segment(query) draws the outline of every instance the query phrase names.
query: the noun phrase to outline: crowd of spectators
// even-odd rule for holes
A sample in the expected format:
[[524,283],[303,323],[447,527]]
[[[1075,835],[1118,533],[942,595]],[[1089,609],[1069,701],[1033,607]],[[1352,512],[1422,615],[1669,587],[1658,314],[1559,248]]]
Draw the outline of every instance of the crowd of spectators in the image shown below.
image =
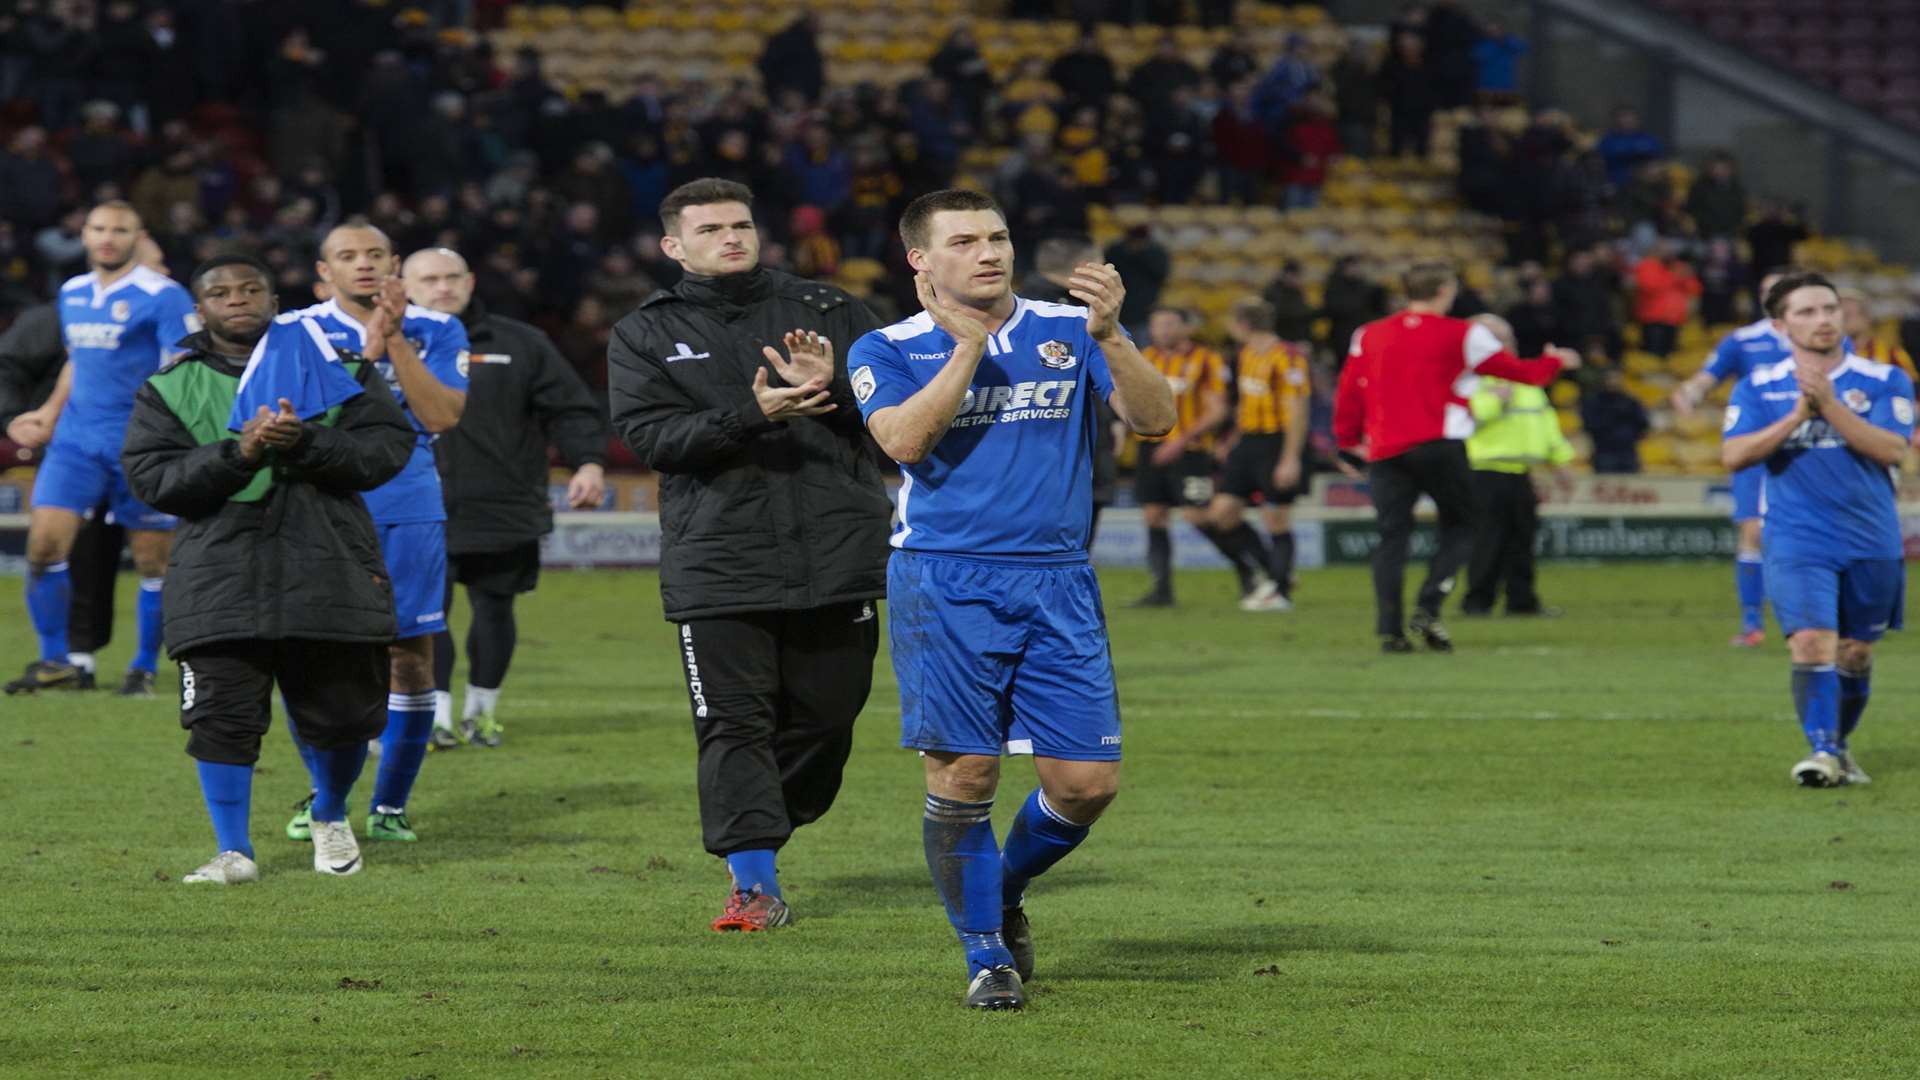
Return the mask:
[[[1519,98],[1523,39],[1447,0],[1409,5],[1379,44],[1360,34],[1324,68],[1301,38],[1265,63],[1232,38],[1197,65],[1170,31],[1144,63],[1122,72],[1103,49],[1093,22],[1069,49],[995,80],[969,27],[955,26],[931,58],[926,75],[898,86],[830,86],[816,19],[805,15],[766,39],[757,79],[702,83],[637,69],[624,97],[566,93],[547,79],[537,52],[497,55],[474,25],[501,18],[500,0],[448,0],[406,8],[379,0],[15,0],[0,12],[0,322],[83,267],[78,232],[84,206],[115,195],[135,204],[177,275],[216,250],[251,250],[277,270],[283,307],[310,301],[317,241],[332,224],[359,215],[386,229],[402,251],[441,245],[467,254],[488,308],[545,326],[593,385],[604,388],[607,328],[653,289],[676,281],[679,269],[659,253],[657,203],[676,183],[707,174],[743,181],[757,191],[767,264],[827,278],[858,258],[893,270],[852,280],[884,317],[914,305],[893,225],[906,198],[952,181],[975,146],[1007,148],[986,179],[1006,206],[1026,254],[1048,235],[1085,235],[1093,204],[1213,202],[1311,207],[1339,156],[1426,155],[1441,110],[1475,109],[1459,136],[1461,200],[1505,221],[1517,288],[1493,302],[1465,290],[1462,311],[1504,308],[1527,348],[1552,340],[1620,357],[1629,316],[1643,348],[1663,356],[1688,318],[1729,322],[1756,271],[1783,261],[1806,229],[1786,207],[1766,205],[1756,219],[1731,158],[1713,159],[1682,200],[1672,191],[1668,150],[1625,108],[1598,141],[1582,139],[1565,114],[1543,109],[1517,130],[1505,122]],[[1366,259],[1339,259],[1314,306],[1293,266],[1266,293],[1301,338],[1317,325],[1334,364],[1356,325],[1387,312],[1390,294]],[[1170,275],[1168,252],[1141,228],[1106,251],[1129,281],[1129,325],[1139,325]],[[1076,15],[1174,21],[1184,4],[1073,3]],[[1201,4],[1206,21],[1230,20],[1231,2]],[[1024,3],[1009,15],[1054,14],[1058,4]]]
[[[546,79],[537,53],[496,54],[470,24],[499,18],[501,3],[441,2],[406,8],[373,0],[316,0],[295,5],[241,0],[13,0],[0,22],[0,319],[80,268],[79,209],[115,194],[134,202],[177,273],[216,249],[251,249],[277,269],[285,306],[310,297],[315,241],[334,222],[360,214],[386,229],[402,249],[441,244],[468,254],[490,308],[539,321],[568,343],[590,379],[604,380],[594,349],[609,323],[678,271],[658,253],[656,207],[665,190],[696,175],[725,175],[756,189],[770,264],[825,277],[854,257],[900,264],[892,226],[906,197],[952,181],[967,148],[997,144],[1010,150],[990,180],[1024,238],[1086,233],[1092,203],[1215,201],[1312,205],[1336,156],[1371,153],[1380,117],[1391,113],[1392,149],[1419,152],[1434,110],[1473,100],[1483,76],[1512,85],[1517,38],[1473,24],[1452,0],[1410,8],[1383,63],[1362,45],[1322,72],[1298,38],[1271,64],[1231,40],[1200,65],[1191,62],[1170,34],[1145,63],[1123,73],[1104,52],[1092,27],[1074,46],[996,83],[969,28],[957,26],[933,54],[926,77],[898,86],[830,87],[816,20],[805,16],[767,39],[758,80],[704,84],[636,70],[625,98],[567,94]],[[1143,235],[1117,253],[1140,268],[1141,306],[1166,278],[1165,252]],[[1076,16],[1176,21],[1184,4],[1072,4]],[[901,274],[883,275],[874,302],[885,310],[912,303]],[[1232,3],[1202,4],[1209,24],[1231,19]],[[1054,14],[1055,4],[1014,4],[1012,16]]]

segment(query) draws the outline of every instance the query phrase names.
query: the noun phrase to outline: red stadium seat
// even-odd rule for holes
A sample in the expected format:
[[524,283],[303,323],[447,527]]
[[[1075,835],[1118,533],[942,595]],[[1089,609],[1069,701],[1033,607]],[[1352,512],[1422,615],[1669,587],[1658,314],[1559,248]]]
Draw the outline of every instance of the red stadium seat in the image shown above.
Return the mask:
[[1809,73],[1823,73],[1832,69],[1836,63],[1836,55],[1830,47],[1824,44],[1812,44],[1799,47],[1793,52],[1793,64],[1798,68]]

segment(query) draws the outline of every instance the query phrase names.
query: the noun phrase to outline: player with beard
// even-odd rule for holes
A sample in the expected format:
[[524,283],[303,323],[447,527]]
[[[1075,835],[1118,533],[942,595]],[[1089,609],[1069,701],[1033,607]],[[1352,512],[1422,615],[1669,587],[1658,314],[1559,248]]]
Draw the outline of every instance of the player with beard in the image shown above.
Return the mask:
[[1905,573],[1902,532],[1896,501],[1896,474],[1914,430],[1914,385],[1902,369],[1850,354],[1842,333],[1840,295],[1826,277],[1790,272],[1772,284],[1764,308],[1792,349],[1790,357],[1756,369],[1736,386],[1724,419],[1723,465],[1732,471],[1761,465],[1765,571],[1773,605],[1792,656],[1792,695],[1811,753],[1792,768],[1792,777],[1803,786],[1826,787],[1870,782],[1848,745],[1868,702],[1874,642],[1903,623]]

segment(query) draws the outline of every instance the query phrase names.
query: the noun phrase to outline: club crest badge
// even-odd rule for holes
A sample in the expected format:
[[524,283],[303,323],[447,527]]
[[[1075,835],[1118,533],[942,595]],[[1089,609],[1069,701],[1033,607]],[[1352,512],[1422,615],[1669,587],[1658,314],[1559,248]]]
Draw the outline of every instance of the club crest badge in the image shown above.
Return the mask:
[[1061,370],[1070,368],[1078,362],[1069,343],[1058,340],[1049,340],[1039,345],[1038,352],[1042,365],[1050,369]]
[[131,312],[131,306],[127,300],[116,300],[110,305],[109,312],[111,318],[117,322],[125,322],[129,319]]
[[1871,402],[1867,394],[1857,387],[1846,390],[1841,396],[1843,403],[1854,412],[1863,414],[1869,411],[1871,407]]

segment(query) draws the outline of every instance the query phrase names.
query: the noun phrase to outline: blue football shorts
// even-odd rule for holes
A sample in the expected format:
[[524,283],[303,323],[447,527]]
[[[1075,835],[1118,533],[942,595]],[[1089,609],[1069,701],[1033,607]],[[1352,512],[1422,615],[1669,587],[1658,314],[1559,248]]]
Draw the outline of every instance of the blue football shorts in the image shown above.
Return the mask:
[[1905,568],[1901,559],[1843,560],[1796,554],[1777,558],[1771,555],[1764,561],[1768,597],[1784,635],[1807,629],[1836,630],[1841,638],[1870,642],[1879,640],[1887,631],[1903,628]]
[[36,472],[31,505],[65,509],[81,516],[105,503],[113,522],[133,530],[173,530],[178,519],[151,508],[132,495],[116,451],[57,440],[49,445]]
[[1762,491],[1764,482],[1765,464],[1757,464],[1734,472],[1731,478],[1733,501],[1732,520],[1737,522],[1762,518]]
[[888,598],[892,657],[901,696],[902,746],[919,750],[983,755],[1026,754],[1072,760],[1118,760],[1121,756],[1121,723],[1105,620],[1096,574],[1083,555],[1066,562],[1000,561],[895,551],[890,561]]
[[446,629],[445,613],[447,560],[444,522],[416,522],[377,526],[381,549],[392,582],[395,600],[398,640],[434,634]]

